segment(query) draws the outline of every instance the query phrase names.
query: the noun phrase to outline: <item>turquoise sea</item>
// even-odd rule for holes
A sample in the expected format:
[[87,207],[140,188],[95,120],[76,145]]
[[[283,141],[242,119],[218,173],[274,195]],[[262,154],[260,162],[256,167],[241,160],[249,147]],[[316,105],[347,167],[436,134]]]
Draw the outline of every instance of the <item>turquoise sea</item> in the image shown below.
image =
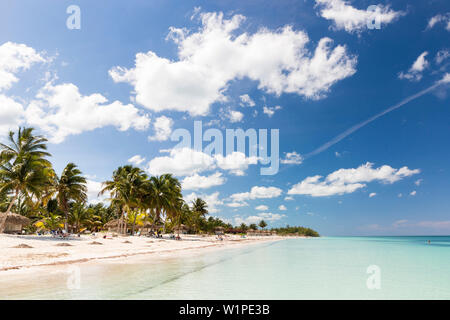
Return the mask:
[[[149,256],[147,261],[132,264],[114,263],[80,264],[80,289],[68,289],[66,276],[50,272],[37,274],[32,278],[10,280],[0,275],[0,299],[7,299],[450,299],[450,237],[425,237],[326,237],[306,239],[292,239],[249,246],[237,249],[230,249],[188,257],[155,261]],[[379,286],[368,288],[366,280],[375,277]],[[374,274],[367,273],[368,268],[379,271]]]

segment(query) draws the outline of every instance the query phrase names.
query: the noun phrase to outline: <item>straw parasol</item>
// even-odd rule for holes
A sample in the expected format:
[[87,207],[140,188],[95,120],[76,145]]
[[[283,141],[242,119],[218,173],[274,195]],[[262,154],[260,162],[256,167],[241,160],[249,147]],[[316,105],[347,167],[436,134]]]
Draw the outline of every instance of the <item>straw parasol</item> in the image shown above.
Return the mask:
[[179,233],[185,234],[187,230],[187,227],[183,224],[180,225],[174,228],[174,233],[176,233],[181,234]]
[[106,229],[110,232],[116,232],[120,233],[122,227],[122,233],[124,230],[124,224],[126,227],[126,222],[119,219],[115,219],[108,222],[104,225],[104,229]]
[[31,221],[28,218],[18,214],[13,213],[9,212],[11,213],[0,213],[0,233],[21,233],[23,227],[29,225]]
[[225,228],[221,226],[219,226],[215,228],[215,234],[218,235],[223,235],[224,233]]

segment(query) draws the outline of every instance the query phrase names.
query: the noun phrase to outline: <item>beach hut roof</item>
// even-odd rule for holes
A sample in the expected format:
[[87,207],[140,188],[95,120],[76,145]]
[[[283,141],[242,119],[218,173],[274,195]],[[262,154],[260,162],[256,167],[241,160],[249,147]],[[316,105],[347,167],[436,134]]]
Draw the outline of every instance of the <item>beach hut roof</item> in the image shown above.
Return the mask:
[[119,224],[120,219],[119,221],[119,219],[116,219],[112,220],[108,222],[104,225],[104,227],[109,228],[114,228],[118,226]]
[[18,214],[9,212],[11,213],[0,213],[0,232],[3,232],[6,224],[19,225],[22,227],[27,225],[31,222],[28,218]]
[[223,231],[225,228],[221,226],[219,226],[214,229],[217,231]]

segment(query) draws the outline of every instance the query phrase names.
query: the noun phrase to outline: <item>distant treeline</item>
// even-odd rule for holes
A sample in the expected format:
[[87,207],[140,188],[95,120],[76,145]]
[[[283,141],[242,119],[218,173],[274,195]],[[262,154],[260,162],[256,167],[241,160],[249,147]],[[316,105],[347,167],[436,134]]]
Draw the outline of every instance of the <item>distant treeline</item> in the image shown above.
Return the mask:
[[280,235],[288,235],[292,234],[292,235],[296,234],[301,235],[313,237],[318,237],[320,236],[318,232],[310,228],[307,228],[299,226],[291,226],[287,225],[286,227],[276,228],[274,228],[270,229]]

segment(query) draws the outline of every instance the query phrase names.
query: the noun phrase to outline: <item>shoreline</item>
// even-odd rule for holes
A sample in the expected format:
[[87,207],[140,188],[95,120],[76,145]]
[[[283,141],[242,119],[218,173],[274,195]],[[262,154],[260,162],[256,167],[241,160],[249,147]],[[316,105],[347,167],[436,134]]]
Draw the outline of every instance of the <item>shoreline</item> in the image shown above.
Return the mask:
[[[239,248],[244,246],[285,240],[293,237],[270,236],[243,238],[233,235],[226,235],[223,241],[217,240],[215,236],[183,235],[181,241],[164,238],[156,238],[132,236],[120,236],[103,239],[103,233],[95,236],[87,236],[75,237],[68,239],[60,239],[47,236],[10,235],[0,234],[0,249],[2,253],[0,257],[0,274],[32,271],[39,267],[66,266],[71,264],[105,262],[132,263],[131,258],[143,258],[147,257],[158,258],[180,258],[187,254],[198,254],[225,249]],[[20,245],[26,245],[31,247],[16,247]]]

